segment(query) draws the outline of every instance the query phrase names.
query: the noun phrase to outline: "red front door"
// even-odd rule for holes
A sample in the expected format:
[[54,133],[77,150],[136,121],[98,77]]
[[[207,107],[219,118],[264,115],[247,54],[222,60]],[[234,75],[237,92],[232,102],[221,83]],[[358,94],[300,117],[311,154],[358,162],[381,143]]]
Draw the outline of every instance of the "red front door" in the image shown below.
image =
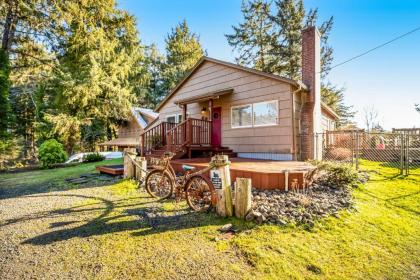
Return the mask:
[[213,147],[220,147],[221,145],[221,107],[217,107],[212,109],[212,143]]

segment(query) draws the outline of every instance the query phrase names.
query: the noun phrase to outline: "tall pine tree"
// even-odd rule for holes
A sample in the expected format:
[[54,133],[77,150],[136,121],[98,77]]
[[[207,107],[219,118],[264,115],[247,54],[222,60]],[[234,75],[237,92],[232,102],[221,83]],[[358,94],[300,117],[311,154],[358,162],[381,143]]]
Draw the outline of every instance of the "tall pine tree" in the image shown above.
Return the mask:
[[243,2],[241,8],[244,18],[244,22],[232,27],[234,31],[232,35],[226,35],[229,45],[232,46],[239,51],[238,56],[236,60],[238,64],[250,66],[258,70],[272,73],[275,72],[271,68],[273,61],[272,49],[274,36],[272,36],[273,24],[270,18],[270,5],[262,0],[258,0],[251,2]]
[[0,49],[0,140],[4,140],[8,135],[8,128],[10,115],[9,95],[9,91],[10,83],[9,79],[10,71],[9,59],[5,50]]
[[[312,9],[306,12],[302,0],[278,0],[271,2],[264,0],[252,0],[243,3],[242,9],[244,21],[234,28],[233,34],[226,35],[228,42],[238,53],[237,62],[253,68],[297,80],[301,79],[301,30],[308,26],[317,25],[318,19],[318,9]],[[346,121],[354,115],[350,107],[344,104],[343,95],[343,89],[331,86],[326,80],[333,57],[333,50],[328,43],[328,38],[333,25],[333,17],[317,26],[321,34],[321,65],[323,82],[322,84],[323,100],[337,110],[338,114]]]
[[175,27],[167,37],[165,41],[166,43],[166,62],[163,69],[163,78],[164,82],[163,86],[166,91],[168,91],[174,87],[196,63],[205,53],[199,41],[198,35],[190,31],[186,20],[184,20]]
[[163,99],[167,92],[164,87],[165,86],[164,81],[163,71],[165,66],[165,57],[161,54],[159,52],[155,44],[150,45],[152,46],[147,47],[145,55],[145,65],[147,72],[147,77],[148,79],[146,89],[143,95],[138,100],[139,105],[149,108],[153,108]]
[[114,0],[102,0],[100,1],[76,1],[68,2],[56,7],[64,17],[61,26],[62,32],[59,37],[59,53],[57,70],[51,84],[51,94],[55,96],[56,106],[48,115],[47,119],[54,124],[55,132],[60,135],[69,153],[73,152],[75,146],[81,139],[86,148],[90,148],[102,138],[109,125],[119,120],[128,118],[131,106],[135,99],[134,89],[136,77],[143,71],[139,62],[143,55],[137,35],[134,18],[123,11],[116,9]]

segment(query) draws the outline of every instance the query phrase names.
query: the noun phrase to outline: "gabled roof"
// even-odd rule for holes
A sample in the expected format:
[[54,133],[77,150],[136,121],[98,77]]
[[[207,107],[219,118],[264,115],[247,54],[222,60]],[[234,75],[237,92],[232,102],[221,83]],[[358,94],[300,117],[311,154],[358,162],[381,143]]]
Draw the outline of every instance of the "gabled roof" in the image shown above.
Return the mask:
[[178,83],[176,87],[172,89],[170,93],[162,100],[163,101],[156,106],[156,111],[159,111],[162,106],[174,95],[177,91],[201,65],[207,61],[244,71],[258,75],[263,76],[283,82],[287,83],[300,88],[304,90],[308,90],[308,88],[303,82],[294,80],[276,75],[257,70],[232,63],[212,58],[203,56],[194,66],[182,80]]
[[150,123],[150,121],[148,121],[146,117],[150,117],[149,118],[154,120],[158,118],[159,114],[150,109],[143,108],[137,107],[132,107],[131,111],[135,119],[142,129],[146,128]]

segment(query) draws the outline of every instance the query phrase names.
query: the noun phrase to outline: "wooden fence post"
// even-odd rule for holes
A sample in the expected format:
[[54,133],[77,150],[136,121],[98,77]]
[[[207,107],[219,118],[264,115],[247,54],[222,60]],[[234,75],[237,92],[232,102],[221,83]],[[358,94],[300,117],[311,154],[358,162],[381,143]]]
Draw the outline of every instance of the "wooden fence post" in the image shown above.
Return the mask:
[[229,166],[228,156],[226,155],[216,155],[210,160],[220,162],[226,162],[227,164],[223,166],[215,168],[215,173],[220,177],[221,189],[215,189],[218,197],[218,201],[216,207],[216,211],[220,216],[224,217],[229,216],[233,216],[233,207],[231,187],[230,171]]
[[136,157],[136,160],[137,164],[141,167],[140,169],[137,165],[135,169],[136,170],[135,173],[136,180],[141,182],[146,176],[147,165],[147,161],[145,157]]
[[125,150],[124,157],[124,178],[129,179],[134,177],[135,175],[135,170],[133,162],[132,163],[133,156],[130,152],[126,151]]
[[236,180],[235,191],[235,215],[237,218],[244,219],[247,214],[251,208],[252,206],[251,193],[252,183],[251,179],[247,178],[237,178]]

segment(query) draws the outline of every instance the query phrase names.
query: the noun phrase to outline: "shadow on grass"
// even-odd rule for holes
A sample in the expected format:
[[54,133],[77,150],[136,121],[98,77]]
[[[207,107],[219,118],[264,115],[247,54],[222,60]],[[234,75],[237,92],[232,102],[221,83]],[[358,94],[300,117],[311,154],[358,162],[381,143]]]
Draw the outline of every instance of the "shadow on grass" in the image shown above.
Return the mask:
[[[90,178],[87,182],[78,184],[71,183],[64,180],[68,178],[52,178],[51,180],[45,179],[45,181],[37,183],[31,183],[31,179],[28,177],[28,183],[14,185],[12,186],[4,184],[0,185],[0,200],[4,199],[15,198],[28,195],[39,194],[46,193],[54,191],[62,191],[79,189],[90,188],[101,186],[108,186],[116,183],[122,180],[121,178],[117,177],[112,177],[106,178],[107,175],[100,175],[103,177],[94,178]],[[25,173],[20,173],[16,176],[25,176]],[[66,176],[69,178],[73,178],[76,176]],[[87,173],[97,175],[92,172],[91,173],[87,172]]]
[[[56,195],[59,196],[73,196],[82,198],[98,200],[99,202],[95,203],[50,211],[36,213],[29,216],[6,221],[0,225],[1,226],[9,225],[15,223],[43,218],[52,218],[62,215],[75,215],[86,212],[90,212],[103,211],[98,216],[82,225],[70,228],[55,229],[64,226],[70,226],[79,221],[52,222],[49,227],[52,231],[37,236],[24,241],[23,244],[44,245],[67,240],[77,237],[83,238],[126,231],[140,231],[131,233],[134,236],[141,236],[163,232],[199,227],[209,225],[221,225],[226,222],[212,214],[196,213],[184,209],[178,210],[164,210],[155,206],[145,206],[157,202],[151,199],[150,201],[133,203],[129,203],[128,199],[124,199],[113,201],[91,196],[75,195],[68,195]],[[117,208],[126,209],[117,215],[109,215]],[[46,197],[55,195],[40,195],[36,197]],[[83,209],[78,209],[81,207],[90,207]],[[101,207],[97,205],[105,205]]]

